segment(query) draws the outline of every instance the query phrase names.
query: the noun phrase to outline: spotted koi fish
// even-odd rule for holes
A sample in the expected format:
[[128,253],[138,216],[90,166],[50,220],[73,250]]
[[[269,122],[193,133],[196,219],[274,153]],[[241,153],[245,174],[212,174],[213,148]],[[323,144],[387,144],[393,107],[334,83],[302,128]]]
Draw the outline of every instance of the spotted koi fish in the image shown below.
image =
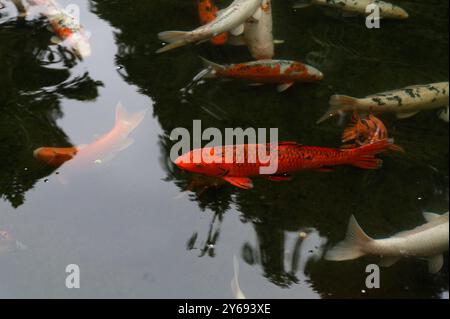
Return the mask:
[[[292,142],[281,142],[276,145],[250,144],[225,146],[197,149],[183,155],[175,160],[175,164],[181,169],[194,173],[220,178],[233,185],[245,189],[253,188],[251,177],[264,176],[273,181],[287,181],[292,179],[291,173],[304,170],[330,171],[332,166],[349,165],[364,169],[377,169],[381,167],[382,161],[374,156],[389,149],[391,143],[385,139],[362,147],[346,150],[305,146]],[[268,165],[259,161],[257,155],[265,151],[272,163],[277,163],[276,173],[269,175],[261,175],[261,168]],[[233,159],[230,164],[226,160],[226,154],[231,154]],[[200,159],[198,164],[195,159]]]
[[226,78],[243,80],[248,81],[254,84],[278,84],[278,91],[281,92],[286,90],[296,82],[316,82],[323,79],[323,74],[318,70],[311,66],[294,61],[280,60],[262,60],[245,63],[225,65],[220,65],[202,58],[205,65],[209,70],[209,73],[203,75],[207,78]]
[[210,22],[192,31],[168,31],[159,33],[158,36],[161,41],[169,43],[162,48],[156,51],[156,53],[161,53],[193,43],[198,43],[207,40],[225,32],[229,32],[236,37],[244,32],[244,22],[251,18],[259,20],[261,16],[261,10],[260,6],[262,0],[234,0],[229,7],[220,11],[217,15],[217,18]]
[[334,116],[350,111],[357,111],[371,113],[391,112],[396,114],[397,118],[402,119],[410,117],[416,114],[422,110],[431,109],[435,109],[449,106],[449,82],[442,82],[430,84],[412,86],[401,89],[373,95],[360,99],[343,95],[335,95],[330,98],[330,107],[326,113],[316,123],[320,123]]
[[[352,142],[348,144],[344,144],[341,148],[345,149],[358,147],[364,145],[373,143],[381,140],[388,139],[388,132],[383,122],[372,114],[369,115],[365,118],[361,118],[357,112],[354,112],[352,119],[348,127],[344,131],[342,137],[342,143]],[[403,149],[399,146],[391,144],[390,149],[394,151],[399,151],[403,152]]]
[[400,7],[387,2],[376,0],[310,0],[306,3],[302,2],[295,5],[294,6],[295,9],[299,9],[311,6],[327,7],[328,8],[335,9],[347,14],[363,15],[364,16],[368,15],[372,12],[367,9],[369,5],[373,4],[378,6],[381,18],[388,19],[406,19],[410,16],[404,9]]
[[[197,0],[198,11],[201,24],[204,25],[209,23],[213,21],[217,18],[217,12],[220,10],[214,5],[213,0]],[[227,43],[228,37],[228,33],[224,32],[210,39],[210,42],[215,45],[223,45]]]

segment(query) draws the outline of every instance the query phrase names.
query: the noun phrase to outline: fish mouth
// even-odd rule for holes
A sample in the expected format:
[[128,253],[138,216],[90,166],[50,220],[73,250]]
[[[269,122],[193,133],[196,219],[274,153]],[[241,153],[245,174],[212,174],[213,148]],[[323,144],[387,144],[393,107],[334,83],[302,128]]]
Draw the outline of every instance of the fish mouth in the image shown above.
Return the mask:
[[308,74],[315,80],[323,80],[324,76],[324,74],[322,72],[315,68],[311,66],[306,66]]

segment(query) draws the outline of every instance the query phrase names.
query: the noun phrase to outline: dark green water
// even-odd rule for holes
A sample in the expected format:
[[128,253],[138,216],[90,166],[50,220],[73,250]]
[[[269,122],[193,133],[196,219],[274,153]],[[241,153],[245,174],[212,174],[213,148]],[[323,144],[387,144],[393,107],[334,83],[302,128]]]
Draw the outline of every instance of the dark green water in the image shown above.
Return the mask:
[[[199,54],[220,63],[251,60],[245,48],[214,48],[206,44],[181,49],[162,55],[153,54],[161,45],[155,34],[165,30],[189,30],[198,26],[195,1],[179,0],[85,0],[76,2],[81,6],[81,22],[91,33],[93,56],[81,63],[50,43],[50,35],[41,19],[17,20],[15,8],[9,4],[0,14],[0,230],[7,230],[28,248],[20,251],[12,250],[0,254],[0,297],[45,297],[232,298],[230,283],[233,276],[233,254],[239,258],[241,288],[248,298],[448,298],[448,253],[442,271],[436,275],[428,274],[426,261],[409,259],[381,271],[381,289],[369,290],[365,287],[365,265],[378,262],[375,256],[341,263],[327,262],[321,258],[323,251],[343,238],[350,215],[354,214],[368,235],[379,238],[423,224],[422,211],[448,212],[448,124],[438,119],[435,112],[423,112],[409,119],[398,121],[388,115],[382,117],[396,142],[405,148],[406,154],[384,156],[385,164],[380,171],[366,171],[345,167],[328,174],[308,172],[298,174],[293,182],[277,183],[257,179],[253,190],[245,191],[229,186],[197,192],[189,191],[192,176],[173,167],[168,156],[172,143],[167,136],[177,127],[191,128],[193,119],[201,119],[203,127],[230,127],[279,128],[280,139],[297,141],[307,145],[337,147],[343,127],[336,119],[319,126],[314,123],[327,109],[329,96],[338,93],[361,96],[406,86],[448,80],[448,0],[416,0],[394,1],[411,13],[408,21],[383,21],[380,30],[367,30],[362,19],[331,16],[319,9],[291,10],[292,1],[273,0],[275,37],[286,41],[277,48],[277,58],[303,60],[325,73],[325,81],[316,85],[298,85],[281,94],[271,87],[249,87],[240,83],[213,81],[197,85],[188,93],[183,90],[202,67]],[[35,161],[32,155],[34,149],[43,146],[61,147],[88,143],[113,127],[115,107],[119,100],[131,111],[149,110],[146,119],[133,134],[135,143],[109,163],[95,171],[81,173],[67,184],[61,184],[55,171]],[[65,286],[65,266],[74,263],[81,268],[81,290],[68,290]],[[297,234],[304,230],[310,235],[302,242]]]

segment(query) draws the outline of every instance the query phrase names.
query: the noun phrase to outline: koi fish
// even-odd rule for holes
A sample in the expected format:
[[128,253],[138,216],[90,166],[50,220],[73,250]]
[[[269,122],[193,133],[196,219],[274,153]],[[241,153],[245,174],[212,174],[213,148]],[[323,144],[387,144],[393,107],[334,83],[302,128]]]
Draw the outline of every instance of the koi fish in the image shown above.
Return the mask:
[[310,0],[305,3],[302,2],[295,5],[294,6],[295,9],[299,9],[311,6],[318,6],[336,9],[342,12],[349,14],[353,14],[366,16],[372,13],[367,9],[369,5],[374,5],[378,6],[381,18],[390,19],[406,19],[410,16],[404,9],[400,7],[387,2],[376,0]]
[[318,70],[311,66],[294,61],[282,60],[262,60],[236,64],[224,65],[220,65],[202,58],[205,65],[210,71],[202,75],[206,78],[228,78],[248,81],[254,84],[278,84],[278,91],[281,92],[286,90],[296,82],[316,82],[323,79],[323,74]]
[[[371,113],[367,118],[362,119],[357,112],[354,112],[352,119],[348,127],[344,131],[342,137],[342,143],[345,143],[353,141],[353,143],[343,145],[342,148],[352,148],[364,145],[373,143],[381,140],[388,139],[388,132],[383,122],[373,115]],[[391,150],[404,152],[401,147],[393,144],[391,144]]]
[[51,0],[31,0],[33,4],[44,7],[41,14],[46,17],[49,23],[49,31],[54,32],[56,35],[51,38],[51,42],[55,44],[64,46],[75,54],[81,60],[90,56],[91,54],[91,48],[88,40],[88,36],[84,29],[78,22],[76,18],[67,11],[59,7],[55,1]]
[[[377,169],[381,167],[383,161],[374,156],[389,149],[390,141],[384,140],[354,149],[344,150],[328,148],[304,146],[293,142],[281,142],[276,145],[254,144],[234,145],[196,149],[178,157],[174,162],[179,168],[191,172],[220,178],[233,185],[245,189],[250,189],[254,187],[250,177],[261,176],[261,168],[268,167],[267,163],[262,163],[257,156],[261,152],[268,153],[269,163],[277,163],[275,174],[265,176],[272,181],[287,181],[292,179],[291,173],[303,170],[313,170],[325,172],[331,171],[330,167],[340,165],[350,165],[364,169]],[[228,164],[225,157],[231,154],[233,160]],[[201,159],[200,163],[196,163],[195,159]]]
[[[211,22],[217,18],[217,12],[220,10],[214,4],[212,0],[197,0],[198,10],[201,24],[203,25],[207,24]],[[210,42],[215,45],[225,45],[228,39],[228,35],[226,32],[218,35],[210,39]]]
[[126,148],[133,144],[134,140],[128,136],[139,126],[145,116],[146,111],[130,114],[125,110],[123,106],[119,103],[116,109],[116,122],[113,129],[89,145],[70,148],[56,148],[42,147],[35,150],[33,154],[36,159],[46,164],[57,167],[68,161],[74,166],[79,166],[85,168],[96,164],[100,164],[109,161]]
[[231,34],[236,36],[242,34],[244,31],[244,22],[251,17],[256,20],[259,20],[262,14],[260,6],[262,0],[234,0],[229,7],[218,12],[216,19],[192,31],[167,31],[159,33],[158,36],[161,41],[168,43],[166,46],[156,51],[156,53],[161,53],[193,43],[198,43],[209,39],[222,33],[230,31]]
[[272,59],[275,54],[274,49],[273,26],[271,0],[263,0],[261,6],[262,15],[258,21],[249,20],[245,24],[244,38],[246,43],[253,58],[257,60]]
[[449,105],[449,82],[442,82],[438,83],[410,86],[402,89],[371,95],[365,98],[360,99],[343,95],[333,95],[330,100],[330,106],[325,115],[320,118],[317,123],[323,122],[329,118],[344,112],[353,111],[357,111],[370,113],[375,112],[389,112],[396,113],[397,118],[402,119],[410,117],[416,114],[422,110],[446,107]]
[[440,119],[448,123],[449,121],[449,107],[445,108],[444,110],[440,111],[439,111],[438,115]]
[[350,219],[346,239],[335,246],[326,253],[325,259],[333,261],[339,261],[355,259],[365,255],[377,255],[382,256],[381,266],[389,267],[394,264],[403,257],[416,257],[428,259],[430,273],[435,273],[439,272],[443,265],[443,253],[449,250],[449,212],[443,215],[439,215],[432,213],[423,213],[427,223],[412,230],[399,233],[389,238],[377,240],[370,238],[361,228],[353,215]]

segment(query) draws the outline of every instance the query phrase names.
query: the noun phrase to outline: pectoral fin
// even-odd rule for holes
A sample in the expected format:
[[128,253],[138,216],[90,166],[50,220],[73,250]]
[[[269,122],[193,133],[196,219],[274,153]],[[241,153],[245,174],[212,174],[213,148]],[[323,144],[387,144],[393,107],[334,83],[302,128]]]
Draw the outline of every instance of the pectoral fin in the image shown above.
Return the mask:
[[238,36],[242,34],[243,34],[245,29],[244,24],[242,24],[240,25],[234,29],[229,32],[234,36]]
[[62,43],[61,39],[60,38],[56,36],[52,36],[50,40],[53,44],[57,44],[58,45]]
[[283,40],[274,40],[274,44],[276,45],[283,44],[286,42]]
[[431,274],[435,274],[439,272],[440,271],[442,267],[444,262],[442,253],[441,255],[438,255],[428,258],[429,271]]
[[433,221],[433,220],[438,218],[442,216],[441,215],[433,213],[428,212],[424,212],[423,215],[426,221],[429,222]]
[[252,17],[253,19],[257,20],[257,21],[261,19],[263,12],[260,6],[255,12]]
[[283,92],[289,88],[295,83],[293,82],[289,82],[291,83],[284,83],[277,86],[277,90],[279,93]]
[[379,263],[380,266],[383,267],[389,267],[393,265],[398,262],[401,258],[402,257],[383,257]]
[[126,149],[134,143],[134,139],[133,138],[129,138],[120,146],[119,151],[120,152]]
[[417,114],[418,113],[420,112],[418,111],[414,111],[412,112],[406,112],[396,113],[396,117],[399,119],[405,119],[413,116]]
[[246,43],[245,38],[241,35],[242,36],[237,36],[229,37],[228,42],[226,42],[230,45],[235,46],[242,46],[246,45]]
[[242,177],[223,177],[224,180],[233,185],[240,188],[245,189],[252,189],[253,187],[253,183],[251,179]]

